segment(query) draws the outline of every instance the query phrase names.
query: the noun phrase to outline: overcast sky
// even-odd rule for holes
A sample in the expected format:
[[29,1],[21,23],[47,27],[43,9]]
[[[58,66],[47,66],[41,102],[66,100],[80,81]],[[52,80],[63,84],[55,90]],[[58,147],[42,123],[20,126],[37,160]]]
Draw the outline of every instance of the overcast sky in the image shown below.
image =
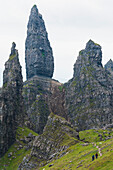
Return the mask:
[[76,61],[79,51],[85,48],[85,46],[89,39],[91,39],[102,46],[103,56],[103,64],[105,64],[110,58],[113,59],[113,0],[18,0],[20,1],[13,0],[7,1],[9,0],[0,0],[0,87],[2,84],[2,76],[4,68],[4,63],[8,60],[10,52],[11,45],[13,41],[16,42],[19,53],[20,62],[21,62],[24,80],[26,79],[25,70],[25,42],[27,29],[27,25],[31,9],[34,4],[36,4],[38,8],[44,19],[48,34],[50,43],[53,50],[55,65],[54,77],[53,78],[58,80],[61,82],[67,82],[73,75],[73,66]]

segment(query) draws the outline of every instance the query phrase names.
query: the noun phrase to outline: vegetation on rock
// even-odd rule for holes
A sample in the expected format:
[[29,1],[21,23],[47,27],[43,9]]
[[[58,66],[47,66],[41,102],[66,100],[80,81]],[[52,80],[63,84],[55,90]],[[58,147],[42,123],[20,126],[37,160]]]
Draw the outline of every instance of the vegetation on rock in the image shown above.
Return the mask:
[[30,128],[24,127],[18,127],[17,131],[16,132],[16,139],[15,143],[11,146],[2,158],[0,158],[0,170],[4,169],[9,170],[15,169],[14,170],[18,169],[19,164],[21,163],[23,159],[26,155],[30,154],[31,150],[31,147],[29,147],[29,144],[34,137],[38,135],[38,134],[29,129]]

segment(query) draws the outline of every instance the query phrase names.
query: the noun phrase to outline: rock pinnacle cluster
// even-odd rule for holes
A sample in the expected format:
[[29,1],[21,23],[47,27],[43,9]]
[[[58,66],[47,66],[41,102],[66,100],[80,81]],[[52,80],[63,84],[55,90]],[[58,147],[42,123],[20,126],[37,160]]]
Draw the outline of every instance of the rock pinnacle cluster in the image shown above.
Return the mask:
[[50,45],[50,43],[48,39],[48,35],[46,30],[44,21],[41,14],[39,12],[36,5],[34,5],[31,10],[31,14],[30,15],[28,24],[27,29],[27,36],[25,46],[25,53],[26,71],[27,79],[31,78],[36,75],[45,77],[52,78],[54,70],[54,62],[52,49]]
[[[75,169],[80,168],[84,169],[83,164],[87,169],[92,168],[91,164],[91,156],[97,149],[97,147],[93,150],[96,143],[105,140],[111,139],[113,143],[113,61],[109,60],[105,66],[102,65],[102,50],[100,45],[91,40],[86,43],[86,47],[80,51],[74,66],[74,71],[72,79],[67,82],[68,83],[63,84],[56,80],[52,79],[54,68],[54,60],[51,46],[50,45],[44,21],[41,14],[39,12],[36,5],[32,7],[27,28],[27,36],[25,44],[25,56],[27,80],[23,83],[21,68],[18,51],[14,42],[12,43],[11,52],[8,60],[5,64],[5,69],[3,73],[3,86],[0,90],[0,169],[15,169],[22,170],[43,169],[52,167],[52,169],[56,169],[54,164],[58,164],[58,169]],[[100,148],[106,150],[108,156],[108,151],[106,147],[106,142],[102,142],[104,147],[100,146]],[[109,150],[111,157],[111,164],[112,162],[112,146],[109,145]],[[78,159],[83,159],[86,155],[90,157],[88,164],[88,157],[81,161]],[[92,133],[94,133],[94,138],[92,137]],[[70,156],[70,161],[68,160],[68,156]],[[85,161],[87,161],[87,166],[85,165]],[[85,134],[83,130],[89,130],[85,132]],[[107,157],[104,157],[104,162]],[[109,127],[109,133],[107,130]],[[64,156],[66,161],[64,161]]]

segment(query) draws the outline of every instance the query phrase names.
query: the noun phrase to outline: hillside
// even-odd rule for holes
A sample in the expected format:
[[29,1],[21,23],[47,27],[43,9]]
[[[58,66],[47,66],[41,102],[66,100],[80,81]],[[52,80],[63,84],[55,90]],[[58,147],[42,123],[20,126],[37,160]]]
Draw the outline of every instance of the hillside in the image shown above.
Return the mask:
[[[113,158],[113,140],[112,135],[113,137],[113,133],[110,129],[110,131],[99,129],[101,130],[91,130],[81,131],[80,134],[80,139],[84,141],[79,141],[79,143],[75,145],[71,146],[65,151],[65,155],[60,157],[59,159],[53,161],[47,165],[41,168],[40,169],[40,170],[44,170],[45,167],[45,170],[61,170],[65,169],[66,170],[71,169],[69,170],[82,169],[96,170],[99,169],[105,169],[109,170],[112,169],[113,165],[112,156]],[[98,151],[99,157],[93,161],[92,160],[92,156],[94,153],[95,155]],[[99,148],[100,148],[102,155],[101,157],[99,153]],[[103,139],[100,139],[99,134],[102,138]],[[109,137],[110,139],[105,140]],[[50,166],[52,167],[49,167]]]
[[[68,138],[68,143],[70,143],[69,147],[60,152],[59,153],[58,157],[55,157],[52,161],[48,159],[48,163],[44,166],[43,165],[44,162],[42,160],[42,167],[38,168],[41,170],[59,170],[68,169],[72,170],[79,169],[91,169],[95,170],[100,169],[105,169],[109,170],[112,169],[113,165],[112,156],[113,158],[113,129],[108,130],[104,130],[100,129],[101,130],[88,130],[82,131],[79,133],[80,139],[77,143],[73,143],[71,137],[69,140]],[[30,139],[34,139],[33,138],[38,135],[26,127],[22,128],[20,126],[17,131],[17,138],[16,142],[12,145],[8,151],[0,160],[0,170],[4,169],[9,170],[13,169],[16,170],[21,162],[27,158],[31,151],[31,147]],[[92,155],[97,153],[98,151],[99,157],[93,161],[92,160]],[[63,142],[64,144],[67,143],[67,138],[65,138]],[[99,151],[99,147],[101,152],[102,156],[100,156]],[[16,152],[16,148],[18,148],[17,150]],[[30,168],[33,169],[35,168]]]

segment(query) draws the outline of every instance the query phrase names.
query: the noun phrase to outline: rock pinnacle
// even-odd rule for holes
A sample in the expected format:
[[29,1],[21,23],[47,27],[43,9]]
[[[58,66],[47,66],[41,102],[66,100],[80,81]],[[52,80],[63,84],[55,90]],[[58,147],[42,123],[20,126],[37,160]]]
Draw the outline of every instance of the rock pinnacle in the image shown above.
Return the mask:
[[48,39],[48,35],[46,30],[44,20],[42,19],[42,15],[39,13],[36,5],[34,5],[31,10],[31,14],[30,15],[28,24],[27,29],[27,36],[25,46],[25,53],[26,71],[27,79],[31,78],[36,75],[45,77],[52,78],[54,69],[54,62],[52,50],[50,43]]

